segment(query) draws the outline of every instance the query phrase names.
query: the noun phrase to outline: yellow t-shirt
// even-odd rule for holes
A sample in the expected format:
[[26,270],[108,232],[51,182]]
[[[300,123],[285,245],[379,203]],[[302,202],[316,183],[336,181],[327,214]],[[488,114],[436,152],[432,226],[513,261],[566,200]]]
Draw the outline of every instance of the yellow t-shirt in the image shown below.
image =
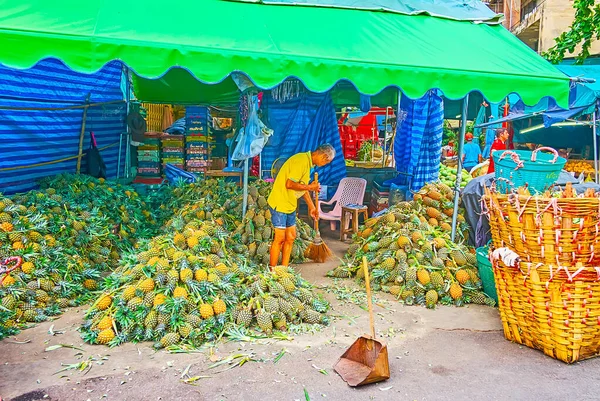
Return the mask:
[[292,213],[297,209],[298,203],[298,199],[304,195],[305,191],[297,191],[287,189],[286,184],[288,179],[301,184],[307,184],[311,181],[310,172],[313,166],[311,152],[305,152],[296,154],[289,158],[283,165],[277,175],[271,192],[268,199],[269,206],[279,212],[286,213]]

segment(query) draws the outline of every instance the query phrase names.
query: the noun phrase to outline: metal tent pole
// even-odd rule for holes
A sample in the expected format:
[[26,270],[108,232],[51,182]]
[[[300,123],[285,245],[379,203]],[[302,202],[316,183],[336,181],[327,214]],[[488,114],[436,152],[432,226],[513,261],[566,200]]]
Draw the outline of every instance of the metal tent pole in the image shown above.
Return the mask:
[[[126,142],[125,151],[125,157],[124,178],[130,178],[131,172],[131,142],[130,129],[128,124],[127,124],[125,136],[125,144]],[[128,67],[124,66],[125,70],[126,88],[126,112],[125,114],[127,117],[130,111],[131,97],[131,88],[130,71]]]
[[460,134],[459,138],[457,156],[458,156],[457,175],[454,191],[455,191],[454,198],[454,209],[452,219],[451,241],[455,241],[457,226],[457,219],[459,206],[460,188],[463,164],[462,157],[466,130],[469,94],[467,94],[463,100],[463,106],[462,110]]
[[242,218],[245,217],[247,211],[248,199],[248,176],[249,164],[248,159],[244,160],[243,182],[243,213]]
[[598,154],[597,133],[596,121],[597,115],[596,117],[597,111],[597,105],[594,109],[593,114],[593,135],[594,157],[595,179],[595,181],[598,185],[599,181],[599,175],[598,168],[599,170],[598,161]]

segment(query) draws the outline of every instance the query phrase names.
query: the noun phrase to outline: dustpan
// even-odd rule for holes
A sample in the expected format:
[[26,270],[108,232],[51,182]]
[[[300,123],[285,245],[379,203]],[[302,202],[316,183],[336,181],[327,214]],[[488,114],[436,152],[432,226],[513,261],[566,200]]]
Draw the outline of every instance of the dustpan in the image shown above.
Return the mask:
[[348,348],[335,365],[334,369],[342,378],[349,385],[354,387],[386,380],[390,377],[388,353],[386,344],[382,341],[376,339],[375,335],[374,320],[369,275],[366,258],[363,256],[363,268],[365,272],[365,279],[367,291],[367,296],[370,319],[371,336],[365,335],[360,337]]

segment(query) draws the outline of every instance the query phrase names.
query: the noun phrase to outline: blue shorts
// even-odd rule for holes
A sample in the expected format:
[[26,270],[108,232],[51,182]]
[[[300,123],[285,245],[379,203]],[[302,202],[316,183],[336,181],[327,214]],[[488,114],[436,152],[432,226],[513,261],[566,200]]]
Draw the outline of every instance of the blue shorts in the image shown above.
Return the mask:
[[296,211],[289,213],[285,213],[279,212],[274,209],[269,207],[271,214],[271,220],[274,228],[279,229],[285,229],[291,227],[295,227],[296,223]]

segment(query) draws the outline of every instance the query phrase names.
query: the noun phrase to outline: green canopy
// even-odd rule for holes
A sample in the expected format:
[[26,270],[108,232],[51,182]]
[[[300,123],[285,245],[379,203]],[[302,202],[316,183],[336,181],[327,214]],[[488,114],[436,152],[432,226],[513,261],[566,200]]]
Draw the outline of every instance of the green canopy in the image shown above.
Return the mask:
[[517,92],[526,104],[536,104],[543,96],[553,96],[563,107],[568,105],[568,78],[501,26],[420,15],[408,15],[389,12],[294,5],[280,5],[214,0],[180,0],[174,3],[152,0],[141,2],[107,0],[67,1],[30,0],[25,2],[0,0],[0,62],[11,67],[26,68],[47,57],[58,57],[75,71],[95,72],[110,60],[120,59],[141,78],[160,78],[173,66],[183,67],[204,83],[220,83],[233,71],[243,71],[261,88],[272,88],[288,77],[300,78],[310,91],[321,92],[329,90],[341,79],[349,80],[363,94],[376,94],[389,86],[397,86],[409,97],[418,98],[431,88],[439,88],[447,98],[458,99],[475,90],[481,91],[490,102],[500,102],[508,93]]

